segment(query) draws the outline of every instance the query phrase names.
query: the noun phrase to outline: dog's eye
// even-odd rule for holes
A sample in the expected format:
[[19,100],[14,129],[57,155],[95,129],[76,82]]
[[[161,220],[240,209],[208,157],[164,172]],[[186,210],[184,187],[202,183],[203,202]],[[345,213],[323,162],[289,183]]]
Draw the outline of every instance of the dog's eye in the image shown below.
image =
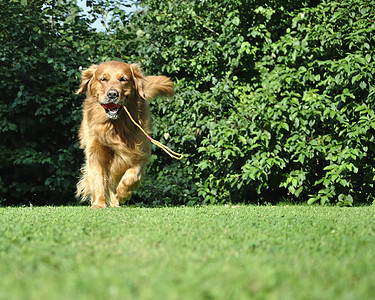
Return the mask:
[[125,82],[129,80],[128,79],[124,77],[121,77],[120,80],[121,82]]
[[108,81],[106,78],[102,78],[101,81],[105,82]]

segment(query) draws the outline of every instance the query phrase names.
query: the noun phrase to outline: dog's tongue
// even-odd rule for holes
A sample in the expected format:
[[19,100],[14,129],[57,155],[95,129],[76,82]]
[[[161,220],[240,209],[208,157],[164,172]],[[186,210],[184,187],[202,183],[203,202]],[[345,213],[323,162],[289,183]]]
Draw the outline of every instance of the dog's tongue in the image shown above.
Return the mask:
[[120,107],[121,106],[114,103],[109,103],[107,104],[102,104],[102,107],[105,109],[114,110]]

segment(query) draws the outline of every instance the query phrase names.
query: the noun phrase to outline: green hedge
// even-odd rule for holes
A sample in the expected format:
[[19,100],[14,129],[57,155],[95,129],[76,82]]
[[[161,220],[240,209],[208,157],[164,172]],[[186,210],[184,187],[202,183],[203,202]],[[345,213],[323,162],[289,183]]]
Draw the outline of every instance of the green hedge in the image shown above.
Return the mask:
[[117,7],[115,1],[92,1],[94,16],[108,10],[114,12],[106,21],[107,33],[96,33],[89,29],[90,21],[79,16],[77,7],[72,0],[49,8],[40,1],[12,1],[7,4],[0,2],[8,23],[0,25],[0,88],[3,92],[0,101],[1,137],[4,147],[0,150],[1,172],[1,203],[65,204],[74,201],[73,194],[82,154],[77,148],[76,130],[81,118],[81,97],[74,96],[80,68],[111,59],[138,62],[147,74],[162,74],[170,76],[177,85],[174,99],[157,99],[151,104],[154,117],[154,137],[177,151],[185,153],[185,160],[176,161],[166,156],[162,150],[154,149],[146,180],[132,199],[133,203],[159,204],[238,203],[276,203],[281,201],[347,205],[373,203],[375,191],[373,185],[375,175],[374,148],[375,119],[374,108],[375,40],[374,4],[370,1],[247,1],[234,0],[188,1],[139,1],[140,9],[130,15]]
[[156,124],[155,136],[188,155],[183,162],[173,162],[156,150],[158,157],[152,164],[147,186],[138,193],[141,198],[160,203],[217,203],[228,202],[275,203],[280,201],[348,205],[355,203],[371,203],[374,199],[374,131],[375,127],[373,75],[375,70],[374,33],[374,4],[370,1],[330,1],[319,3],[297,3],[290,1],[271,1],[266,5],[259,1],[246,2],[240,1],[184,1],[177,3],[170,1],[143,1],[146,8],[134,18],[139,33],[143,38],[135,52],[147,72],[169,74],[177,83],[177,96],[172,100],[157,100],[153,105]]
[[[256,64],[261,73],[259,85],[254,88],[244,100],[254,112],[250,117],[254,127],[258,129],[247,135],[247,142],[257,149],[247,152],[248,159],[242,167],[243,176],[251,181],[259,181],[258,192],[263,193],[270,189],[281,190],[280,193],[300,201],[350,205],[354,203],[370,203],[374,201],[374,177],[375,173],[374,154],[375,146],[374,135],[375,131],[374,96],[375,53],[374,48],[375,40],[374,3],[370,1],[327,1],[313,9],[303,9],[294,14],[285,34],[278,40],[264,47],[264,57]],[[265,138],[258,142],[261,131]]]
[[81,103],[74,93],[77,86],[80,66],[85,65],[92,52],[88,47],[93,38],[87,24],[78,18],[75,4],[57,4],[53,7],[43,3],[46,1],[13,1],[0,1],[0,8],[3,20],[0,25],[0,130],[2,146],[0,152],[1,175],[0,180],[0,204],[62,204],[75,202],[73,195],[81,158],[81,151],[78,151],[76,134],[81,115],[80,109]]

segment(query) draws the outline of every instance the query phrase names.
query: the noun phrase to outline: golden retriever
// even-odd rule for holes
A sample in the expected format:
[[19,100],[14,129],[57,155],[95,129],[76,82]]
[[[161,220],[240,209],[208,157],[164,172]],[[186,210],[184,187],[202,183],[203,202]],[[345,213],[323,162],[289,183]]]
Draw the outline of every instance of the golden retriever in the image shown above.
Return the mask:
[[97,65],[93,65],[82,72],[80,86],[76,94],[88,93],[83,105],[83,118],[79,132],[80,145],[85,155],[85,162],[81,170],[82,174],[77,186],[77,196],[83,200],[89,199],[93,208],[116,207],[128,200],[134,190],[138,188],[145,172],[146,165],[149,161],[151,150],[151,144],[147,137],[132,122],[124,110],[123,105],[127,108],[134,120],[140,124],[147,133],[151,134],[151,119],[148,101],[158,96],[173,96],[174,92],[173,82],[165,76],[144,76],[137,65],[114,61],[110,61]]

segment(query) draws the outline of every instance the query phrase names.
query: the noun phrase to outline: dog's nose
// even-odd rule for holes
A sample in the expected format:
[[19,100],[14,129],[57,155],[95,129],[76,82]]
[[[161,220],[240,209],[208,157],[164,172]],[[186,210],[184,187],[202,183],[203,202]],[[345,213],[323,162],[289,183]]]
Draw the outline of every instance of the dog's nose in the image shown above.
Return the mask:
[[107,93],[107,97],[110,98],[118,98],[119,94],[119,92],[115,89],[110,89]]

